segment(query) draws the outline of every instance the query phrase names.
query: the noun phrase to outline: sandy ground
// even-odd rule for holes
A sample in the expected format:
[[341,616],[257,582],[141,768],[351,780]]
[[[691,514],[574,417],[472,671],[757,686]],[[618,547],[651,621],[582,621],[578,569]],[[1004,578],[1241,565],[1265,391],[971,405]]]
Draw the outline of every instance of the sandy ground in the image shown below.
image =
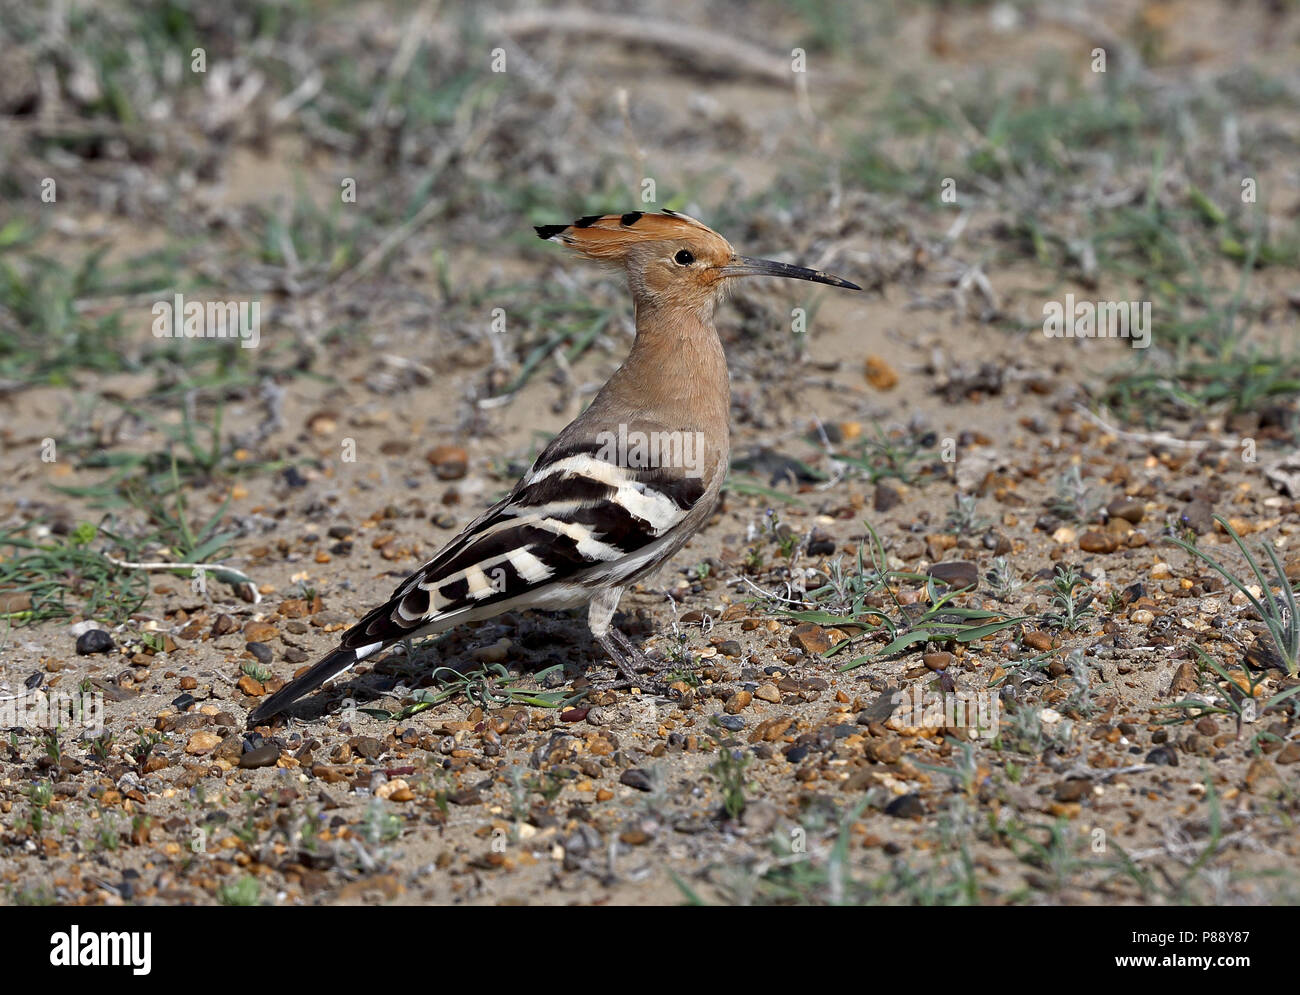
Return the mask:
[[[996,212],[972,212],[957,243],[945,242],[952,216],[908,214],[848,182],[832,197],[724,233],[743,251],[826,267],[866,286],[862,295],[775,285],[747,287],[718,317],[733,373],[734,482],[710,524],[653,579],[625,596],[617,622],[665,665],[639,689],[598,691],[611,675],[581,616],[510,615],[379,657],[273,726],[246,732],[245,715],[491,502],[617,366],[630,341],[630,308],[617,278],[527,242],[532,217],[444,220],[408,235],[396,260],[312,296],[268,291],[267,346],[220,396],[223,469],[185,484],[189,516],[201,522],[220,509],[234,536],[221,563],[253,578],[261,600],[213,579],[202,591],[175,574],[150,573],[145,603],[118,624],[63,617],[4,633],[0,680],[20,704],[82,690],[103,695],[105,739],[16,726],[0,745],[0,876],[8,901],[76,903],[611,903],[742,902],[1228,903],[1294,901],[1298,762],[1294,700],[1263,712],[1267,700],[1293,687],[1242,594],[1164,537],[1171,525],[1240,567],[1215,514],[1277,551],[1290,577],[1300,577],[1300,505],[1261,472],[1295,446],[1295,396],[1238,415],[1212,410],[1152,426],[1094,420],[1096,384],[1131,356],[1127,343],[1048,339],[1040,330],[1042,300],[1091,292],[1003,249]],[[892,58],[864,69],[847,54],[831,61],[850,88],[811,89],[816,123],[801,117],[798,99],[751,80],[699,83],[653,52],[595,45],[590,79],[629,90],[648,154],[685,174],[725,162],[690,194],[693,204],[762,195],[790,163],[872,113],[873,87],[915,59],[966,84],[1022,50],[976,15],[940,21],[918,14],[898,19]],[[166,451],[162,425],[180,426],[183,406],[150,365],[0,393],[0,520],[57,536],[106,512],[68,490],[104,482],[92,454]],[[291,136],[241,143],[191,196],[211,216],[335,187],[345,158]],[[597,342],[571,364],[550,359],[505,403],[480,403],[527,355],[511,285],[552,286],[614,310]],[[913,626],[928,603],[922,575],[944,562],[979,579],[951,603],[1016,622],[968,643],[936,638],[885,656],[882,619]],[[1162,33],[1163,71],[1172,76],[1230,66],[1265,28],[1233,7],[1169,4],[1196,14]],[[1265,348],[1294,334],[1294,273],[1264,270],[1250,289],[1263,315],[1250,334]],[[891,695],[964,692],[997,714],[996,736],[959,721],[894,711]],[[790,613],[817,609],[807,594],[843,574],[868,585],[854,622],[801,622]],[[71,231],[108,233],[122,258],[172,237],[116,211],[70,219]],[[510,675],[396,719],[435,666]],[[1073,629],[1052,623],[1052,571],[1077,567],[1094,597]],[[124,302],[127,353],[149,356],[148,299]],[[1041,24],[1027,43],[1040,55],[1079,48],[1078,33]],[[1078,521],[1052,506],[1071,467],[1088,488]],[[504,369],[485,329],[499,300],[512,332]],[[695,137],[701,118],[738,132],[733,156]],[[616,132],[617,108],[591,97],[588,127]],[[78,654],[77,637],[93,626],[111,635],[108,653]],[[1252,685],[1258,720],[1236,723],[1237,684]],[[235,251],[224,273],[252,285],[264,275]],[[871,588],[874,529],[892,580]],[[1223,663],[1233,681],[1198,671],[1196,645]],[[915,452],[898,471],[864,439]],[[138,508],[112,509],[114,528],[144,529]],[[951,521],[957,495],[977,498],[973,520]],[[988,577],[1001,557],[1018,588],[1004,592]],[[214,425],[215,397],[197,394],[197,423]],[[362,187],[385,182],[381,164],[356,167]],[[51,463],[32,458],[50,436],[66,455]],[[996,298],[957,278],[977,265]],[[352,306],[364,328],[329,336]],[[810,314],[802,339],[787,331],[795,307]],[[551,72],[557,49],[550,41],[530,51]],[[46,251],[70,252],[67,233],[49,232]],[[1294,221],[1294,189],[1271,207]],[[1240,436],[1258,443],[1259,460],[1243,461]],[[1206,710],[1170,709],[1197,694]],[[522,700],[552,692],[560,708]],[[1261,47],[1260,66],[1286,61]],[[555,221],[581,204],[557,201]]]

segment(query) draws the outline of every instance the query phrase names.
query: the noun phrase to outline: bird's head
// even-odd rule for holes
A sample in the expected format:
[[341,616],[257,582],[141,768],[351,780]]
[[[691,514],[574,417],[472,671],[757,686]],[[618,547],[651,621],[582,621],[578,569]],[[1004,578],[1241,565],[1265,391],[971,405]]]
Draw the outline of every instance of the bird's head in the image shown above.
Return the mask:
[[653,214],[634,211],[623,215],[585,216],[568,225],[536,226],[540,238],[559,242],[594,260],[621,265],[625,268],[635,300],[656,306],[712,309],[730,279],[746,276],[775,276],[799,279],[855,290],[862,289],[849,281],[819,271],[774,261],[738,255],[726,239],[695,219],[671,210]]

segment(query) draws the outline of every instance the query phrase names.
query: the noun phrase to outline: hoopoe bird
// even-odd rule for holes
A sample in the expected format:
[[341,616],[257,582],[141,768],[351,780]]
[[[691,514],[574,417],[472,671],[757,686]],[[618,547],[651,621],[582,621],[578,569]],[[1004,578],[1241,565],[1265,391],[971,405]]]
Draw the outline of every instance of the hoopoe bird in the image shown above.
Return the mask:
[[248,718],[252,727],[391,644],[519,609],[561,610],[589,604],[589,632],[629,682],[651,663],[611,621],[624,589],[657,570],[701,528],[717,505],[729,464],[730,376],[713,317],[730,279],[751,276],[789,277],[859,291],[858,285],[826,273],[779,262],[737,255],[728,241],[697,220],[673,211],[583,217],[569,225],[537,226],[540,238],[558,242],[590,259],[623,267],[635,305],[635,339],[626,359],[583,412],[551,441],[517,485],[396,588],[389,600],[364,615],[319,663],[268,698]]

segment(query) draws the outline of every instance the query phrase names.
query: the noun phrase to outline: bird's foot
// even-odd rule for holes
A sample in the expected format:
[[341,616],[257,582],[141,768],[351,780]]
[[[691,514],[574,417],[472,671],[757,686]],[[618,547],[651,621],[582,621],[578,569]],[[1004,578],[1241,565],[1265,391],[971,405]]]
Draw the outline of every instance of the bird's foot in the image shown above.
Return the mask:
[[644,684],[644,679],[637,676],[638,670],[653,674],[657,669],[654,663],[645,653],[635,646],[618,629],[611,629],[606,635],[598,637],[597,641],[614,663],[625,682],[616,682],[617,686],[601,687],[600,690],[614,690]]

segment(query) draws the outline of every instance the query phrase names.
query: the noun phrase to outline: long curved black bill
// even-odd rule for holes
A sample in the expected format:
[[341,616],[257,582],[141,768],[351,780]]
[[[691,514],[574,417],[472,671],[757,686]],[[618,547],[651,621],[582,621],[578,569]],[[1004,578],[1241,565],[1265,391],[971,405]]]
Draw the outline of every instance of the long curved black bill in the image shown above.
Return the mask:
[[738,256],[722,269],[723,275],[728,277],[751,276],[770,276],[799,279],[852,290],[862,290],[859,286],[851,282],[824,272],[775,261],[742,256]]

